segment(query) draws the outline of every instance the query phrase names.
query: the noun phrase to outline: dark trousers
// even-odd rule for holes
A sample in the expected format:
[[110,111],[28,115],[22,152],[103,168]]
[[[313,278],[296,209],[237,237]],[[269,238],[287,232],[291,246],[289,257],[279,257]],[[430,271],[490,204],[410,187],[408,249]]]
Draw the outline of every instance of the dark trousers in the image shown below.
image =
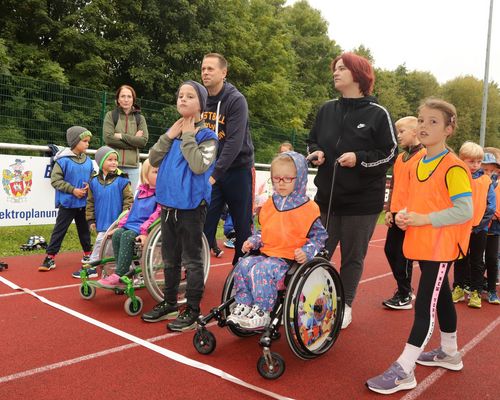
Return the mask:
[[486,244],[485,257],[486,271],[487,275],[488,291],[496,291],[496,282],[498,271],[497,262],[498,258],[499,240],[499,235],[487,235],[487,240]]
[[218,224],[221,216],[224,205],[228,204],[229,213],[233,219],[234,229],[236,233],[235,250],[235,254],[232,263],[234,266],[243,254],[241,250],[243,242],[251,236],[253,193],[253,173],[251,169],[229,169],[221,179],[212,186],[212,193],[210,206],[208,210],[204,231],[209,243],[214,243]]
[[403,253],[403,244],[405,235],[405,231],[401,230],[394,222],[388,229],[384,248],[385,254],[391,268],[394,277],[397,283],[398,291],[402,296],[407,297],[412,291],[411,283],[412,273],[412,261],[406,258]]
[[74,219],[76,226],[80,243],[84,252],[89,252],[92,250],[90,233],[87,221],[85,215],[85,208],[69,208],[59,207],[58,216],[57,216],[55,225],[51,235],[50,242],[46,250],[46,254],[55,255],[59,252],[64,238],[71,223]]
[[459,286],[462,287],[469,284],[471,291],[477,290],[481,294],[484,282],[484,268],[483,255],[486,247],[487,231],[481,231],[476,233],[472,232],[470,237],[470,241],[467,256],[455,262],[454,273],[454,280],[453,287]]
[[419,261],[421,272],[417,295],[415,302],[415,313],[413,326],[408,341],[408,343],[418,347],[424,347],[430,339],[434,328],[436,313],[439,322],[440,330],[443,332],[451,333],[456,331],[457,323],[457,316],[450,289],[448,278],[448,273],[451,263],[445,262]]
[[181,265],[186,269],[186,295],[187,303],[192,309],[199,311],[204,288],[204,269],[202,257],[202,242],[203,228],[206,216],[206,206],[202,205],[192,210],[162,209],[161,218],[162,246],[162,255],[164,266],[165,285],[164,290],[165,300],[170,304],[176,303],[181,276]]

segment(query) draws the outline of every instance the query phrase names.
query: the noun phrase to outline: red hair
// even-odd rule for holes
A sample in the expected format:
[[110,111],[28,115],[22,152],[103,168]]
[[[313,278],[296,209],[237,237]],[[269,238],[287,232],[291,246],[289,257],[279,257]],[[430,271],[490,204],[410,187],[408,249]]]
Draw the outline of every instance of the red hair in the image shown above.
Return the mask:
[[333,74],[337,62],[341,59],[346,67],[352,74],[354,82],[357,82],[363,95],[367,96],[372,93],[375,81],[375,77],[373,68],[369,61],[365,58],[356,54],[350,52],[346,52],[335,58],[332,62],[330,67]]
[[122,90],[123,89],[127,89],[131,91],[133,99],[133,104],[137,103],[136,102],[136,93],[134,89],[131,86],[127,85],[122,85],[117,89],[115,97],[116,103],[118,106],[118,101],[120,94],[120,93]]

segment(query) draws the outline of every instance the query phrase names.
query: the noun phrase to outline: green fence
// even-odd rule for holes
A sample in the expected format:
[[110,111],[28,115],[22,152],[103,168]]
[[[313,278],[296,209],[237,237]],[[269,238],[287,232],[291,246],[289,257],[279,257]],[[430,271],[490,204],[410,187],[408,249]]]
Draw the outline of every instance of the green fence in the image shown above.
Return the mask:
[[[102,133],[102,124],[106,112],[114,108],[114,93],[93,90],[34,79],[26,77],[5,75],[0,75],[0,142],[27,144],[42,144],[54,143],[60,145],[66,145],[65,132],[68,127],[74,125],[83,125],[92,131],[99,140],[92,140],[91,147],[95,149],[103,144]],[[305,153],[305,138],[307,134],[305,130],[287,130],[275,126],[251,122],[251,130],[256,152],[256,162],[268,163],[276,152],[280,142],[290,141],[299,152]],[[178,117],[175,105],[157,102],[138,97],[137,102],[147,121],[150,136],[147,149],[155,143],[157,139]]]

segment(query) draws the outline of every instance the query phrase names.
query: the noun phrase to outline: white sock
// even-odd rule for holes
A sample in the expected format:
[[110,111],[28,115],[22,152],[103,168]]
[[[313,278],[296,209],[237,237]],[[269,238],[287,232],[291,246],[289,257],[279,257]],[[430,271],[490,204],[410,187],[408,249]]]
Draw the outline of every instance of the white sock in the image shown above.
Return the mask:
[[416,362],[422,351],[423,350],[419,347],[406,343],[405,347],[402,353],[397,360],[397,361],[401,366],[406,374],[409,374],[414,369]]
[[447,355],[452,356],[456,355],[458,351],[457,338],[457,333],[456,331],[451,333],[443,332],[441,330],[441,347],[442,349]]

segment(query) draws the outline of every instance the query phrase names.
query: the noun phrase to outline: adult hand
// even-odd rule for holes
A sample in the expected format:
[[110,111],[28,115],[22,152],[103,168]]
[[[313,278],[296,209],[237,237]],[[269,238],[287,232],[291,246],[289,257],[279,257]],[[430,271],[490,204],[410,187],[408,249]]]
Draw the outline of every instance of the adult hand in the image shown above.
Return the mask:
[[307,160],[311,162],[313,165],[318,166],[322,165],[325,161],[324,152],[320,150],[318,150],[308,155]]
[[354,152],[349,152],[341,155],[337,160],[340,166],[345,167],[351,168],[355,166],[356,164],[356,156]]
[[392,226],[394,222],[393,214],[389,211],[387,211],[385,215],[385,225],[388,227],[392,227]]
[[184,118],[181,118],[177,120],[166,133],[167,135],[170,139],[174,139],[180,135],[181,133],[182,126],[184,121]]
[[303,263],[307,260],[306,253],[300,248],[298,248],[294,250],[295,259],[298,263],[302,264]]
[[140,137],[144,136],[144,134],[143,130],[138,130],[135,135],[135,136]]
[[122,134],[120,133],[115,133],[114,136],[116,139],[122,139]]
[[245,253],[246,253],[253,249],[253,245],[250,241],[247,240],[243,243],[242,248],[242,252]]

